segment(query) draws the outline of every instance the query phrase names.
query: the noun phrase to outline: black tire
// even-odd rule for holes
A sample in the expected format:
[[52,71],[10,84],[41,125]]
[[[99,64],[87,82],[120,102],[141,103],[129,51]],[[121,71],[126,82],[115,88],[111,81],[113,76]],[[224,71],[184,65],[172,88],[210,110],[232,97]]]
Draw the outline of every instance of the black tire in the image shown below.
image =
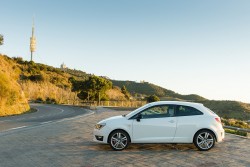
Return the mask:
[[199,131],[195,134],[194,141],[193,141],[195,146],[201,151],[207,151],[214,147],[216,141],[213,132],[212,132],[208,130],[201,130]]
[[112,149],[116,151],[120,151],[123,150],[129,145],[130,141],[129,135],[124,131],[122,130],[116,130],[112,132],[109,136],[109,137],[108,141]]

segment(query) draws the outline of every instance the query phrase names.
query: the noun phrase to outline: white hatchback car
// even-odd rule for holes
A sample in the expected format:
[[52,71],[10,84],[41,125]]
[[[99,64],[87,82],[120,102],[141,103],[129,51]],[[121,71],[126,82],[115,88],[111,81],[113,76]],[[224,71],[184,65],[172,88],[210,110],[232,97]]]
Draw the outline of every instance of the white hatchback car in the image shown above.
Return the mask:
[[202,104],[197,103],[174,101],[161,101],[159,102],[149,103],[137,109],[126,115],[116,116],[103,120],[96,124],[94,131],[94,141],[102,143],[108,143],[115,150],[122,150],[126,148],[129,143],[194,143],[197,148],[202,151],[206,151],[212,148],[216,141],[221,142],[224,138],[224,130],[221,123],[220,117]]

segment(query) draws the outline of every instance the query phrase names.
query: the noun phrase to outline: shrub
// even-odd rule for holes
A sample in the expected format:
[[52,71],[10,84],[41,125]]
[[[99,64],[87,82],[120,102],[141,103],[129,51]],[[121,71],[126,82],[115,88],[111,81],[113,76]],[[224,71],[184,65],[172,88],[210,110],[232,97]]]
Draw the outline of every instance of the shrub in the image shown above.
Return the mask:
[[8,94],[10,90],[9,85],[10,83],[6,75],[0,72],[0,99],[2,97],[6,97]]
[[48,104],[57,104],[57,103],[56,99],[47,97],[45,102]]
[[12,89],[9,93],[9,96],[7,104],[10,105],[14,105],[16,102],[18,98],[18,92],[13,90]]
[[234,119],[227,119],[223,118],[222,121],[225,125],[230,126],[242,128],[245,129],[243,128],[248,129],[250,128],[250,127],[248,123],[246,122]]
[[38,74],[36,75],[32,75],[28,77],[28,79],[34,82],[37,81],[37,82],[42,81],[44,81],[44,78],[42,74]]
[[14,57],[13,59],[19,64],[24,64],[24,61],[22,57]]
[[34,101],[37,103],[43,103],[45,101],[40,97],[39,97]]
[[235,130],[229,129],[225,129],[225,132],[228,133],[234,134],[242,136],[247,136],[247,132],[243,132]]
[[153,102],[160,101],[159,97],[155,95],[151,95],[146,98],[148,103]]

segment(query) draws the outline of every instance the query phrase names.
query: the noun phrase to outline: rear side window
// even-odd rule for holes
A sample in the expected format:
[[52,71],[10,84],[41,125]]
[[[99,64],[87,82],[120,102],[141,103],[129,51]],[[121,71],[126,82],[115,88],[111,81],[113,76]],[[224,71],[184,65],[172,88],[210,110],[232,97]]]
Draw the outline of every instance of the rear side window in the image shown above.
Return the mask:
[[181,106],[176,106],[176,112],[177,110],[176,115],[177,116],[186,116],[199,115],[203,115],[203,113],[197,109],[189,106],[185,106],[179,105]]

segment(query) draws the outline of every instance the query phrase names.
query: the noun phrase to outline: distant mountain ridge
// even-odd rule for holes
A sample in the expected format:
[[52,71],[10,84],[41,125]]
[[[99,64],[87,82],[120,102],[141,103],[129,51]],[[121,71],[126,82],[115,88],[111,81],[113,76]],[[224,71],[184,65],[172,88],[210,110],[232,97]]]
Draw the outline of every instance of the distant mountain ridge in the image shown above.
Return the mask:
[[206,106],[221,116],[225,118],[234,118],[244,120],[249,120],[250,118],[250,104],[236,101],[218,100],[210,100],[196,94],[184,95],[179,94],[171,90],[166,89],[148,82],[144,82],[140,83],[132,81],[126,81],[110,80],[112,81],[114,86],[118,86],[120,87],[124,85],[126,86],[127,90],[133,94],[151,95],[154,94],[160,97],[161,100],[168,100],[187,101],[196,102],[204,104]]
[[175,92],[156,85],[148,82],[140,82],[140,83],[132,81],[125,81],[111,80],[114,86],[122,87],[124,85],[130,93],[135,94],[137,93],[149,96],[150,95],[156,95],[160,97],[164,100],[177,100],[196,101],[203,101],[208,99],[195,94],[186,95],[182,95]]

